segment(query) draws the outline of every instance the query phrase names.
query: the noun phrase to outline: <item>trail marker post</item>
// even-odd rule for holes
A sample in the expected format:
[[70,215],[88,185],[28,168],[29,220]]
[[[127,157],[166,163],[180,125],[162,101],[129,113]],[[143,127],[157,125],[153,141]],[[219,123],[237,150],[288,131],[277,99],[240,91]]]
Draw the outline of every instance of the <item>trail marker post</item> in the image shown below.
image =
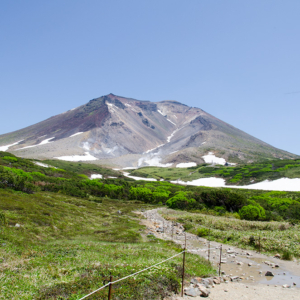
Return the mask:
[[182,279],[182,284],[181,297],[183,297],[184,284],[185,270],[185,260],[186,244],[186,232],[185,235],[185,245],[183,255],[183,264]]
[[210,241],[208,241],[208,261],[210,261]]
[[110,278],[109,290],[108,295],[108,300],[111,300],[112,290],[112,286],[111,282],[113,281],[113,277],[111,275]]
[[222,244],[220,247],[220,255],[219,268],[219,277],[221,274],[221,265],[222,251]]

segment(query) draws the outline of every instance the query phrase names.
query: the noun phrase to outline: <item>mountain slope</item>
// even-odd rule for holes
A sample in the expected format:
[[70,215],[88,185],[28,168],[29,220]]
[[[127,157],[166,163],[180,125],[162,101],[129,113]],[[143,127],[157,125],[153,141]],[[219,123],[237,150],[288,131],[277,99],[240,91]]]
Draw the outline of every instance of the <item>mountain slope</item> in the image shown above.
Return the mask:
[[257,160],[264,158],[293,158],[297,156],[273,147],[218,119],[198,108],[190,107],[175,101],[163,101],[154,103],[149,101],[141,101],[109,94],[92,100],[86,104],[23,129],[0,136],[0,150],[7,150],[24,157],[46,159],[55,158],[78,161],[85,161],[92,160],[96,163],[125,167],[147,165],[170,166],[175,163],[192,161],[198,163],[204,162],[202,156],[212,151],[218,156],[234,162]]

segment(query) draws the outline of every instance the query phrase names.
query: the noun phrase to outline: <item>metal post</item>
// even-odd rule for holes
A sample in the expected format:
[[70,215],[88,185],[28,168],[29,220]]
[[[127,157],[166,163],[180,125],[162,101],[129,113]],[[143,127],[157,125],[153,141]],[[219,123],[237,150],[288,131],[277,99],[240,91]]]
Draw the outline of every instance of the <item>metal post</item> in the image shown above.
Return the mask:
[[181,289],[181,297],[183,297],[183,289],[184,279],[185,263],[185,259],[186,243],[186,232],[185,234],[185,238],[184,247],[182,259],[182,274]]
[[259,234],[259,253],[261,253],[261,236]]
[[219,268],[219,277],[221,274],[221,264],[222,250],[222,244],[220,247],[220,255]]
[[111,281],[112,283],[113,278],[114,277],[110,276],[110,282],[109,287],[108,300],[111,300],[112,290],[112,286]]
[[171,224],[172,228],[172,241],[173,239],[173,225],[174,227],[173,222],[172,220],[172,226]]

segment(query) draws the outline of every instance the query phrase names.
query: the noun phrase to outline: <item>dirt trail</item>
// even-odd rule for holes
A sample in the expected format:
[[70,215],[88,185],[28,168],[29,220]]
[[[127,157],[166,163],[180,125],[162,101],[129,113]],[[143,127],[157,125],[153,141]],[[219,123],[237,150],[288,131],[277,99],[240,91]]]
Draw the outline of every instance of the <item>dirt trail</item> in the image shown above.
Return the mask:
[[[226,245],[222,245],[221,269],[226,275],[238,276],[242,278],[242,283],[248,285],[252,285],[256,284],[265,286],[272,285],[278,289],[283,287],[281,286],[286,284],[294,288],[284,290],[297,290],[299,297],[294,299],[300,299],[300,267],[299,262],[293,261],[285,261],[249,250],[242,249],[232,246]],[[191,253],[197,254],[206,258],[208,257],[208,243],[210,243],[210,260],[215,267],[218,268],[220,257],[220,249],[221,244],[216,242],[209,242],[205,239],[190,233],[185,233],[183,227],[177,223],[173,227],[171,221],[166,221],[158,212],[163,209],[153,209],[142,213],[145,218],[142,222],[147,228],[148,234],[152,234],[159,238],[167,240],[172,240],[183,247],[185,242],[185,234],[187,242],[187,251]],[[270,271],[276,276],[265,276],[266,271]],[[276,264],[280,267],[275,267]],[[268,264],[265,263],[267,260]]]

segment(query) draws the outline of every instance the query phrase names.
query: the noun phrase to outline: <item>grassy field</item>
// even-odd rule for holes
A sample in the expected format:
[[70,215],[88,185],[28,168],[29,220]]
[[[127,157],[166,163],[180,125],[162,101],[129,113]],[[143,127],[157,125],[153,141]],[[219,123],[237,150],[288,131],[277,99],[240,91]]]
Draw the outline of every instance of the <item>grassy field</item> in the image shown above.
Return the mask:
[[248,249],[258,250],[259,246],[259,235],[261,238],[261,251],[270,254],[280,253],[285,259],[300,258],[300,226],[291,224],[286,222],[271,222],[249,221],[236,219],[232,217],[226,217],[206,215],[198,213],[191,213],[183,211],[167,209],[162,215],[168,220],[173,220],[177,222],[183,223],[187,231],[193,233],[211,240]]
[[[29,195],[21,192],[0,189],[0,291],[0,299],[77,299],[103,285],[110,275],[117,279],[135,272],[182,251],[170,242],[163,242],[144,234],[145,228],[139,224],[139,218],[133,211],[154,207],[137,201],[126,201],[96,198],[92,201],[54,193],[41,192]],[[154,299],[180,289],[181,256],[156,268],[114,286],[114,299]],[[215,273],[209,264],[199,257],[187,254],[187,275],[207,276]],[[90,299],[107,299],[107,289],[89,298]]]

